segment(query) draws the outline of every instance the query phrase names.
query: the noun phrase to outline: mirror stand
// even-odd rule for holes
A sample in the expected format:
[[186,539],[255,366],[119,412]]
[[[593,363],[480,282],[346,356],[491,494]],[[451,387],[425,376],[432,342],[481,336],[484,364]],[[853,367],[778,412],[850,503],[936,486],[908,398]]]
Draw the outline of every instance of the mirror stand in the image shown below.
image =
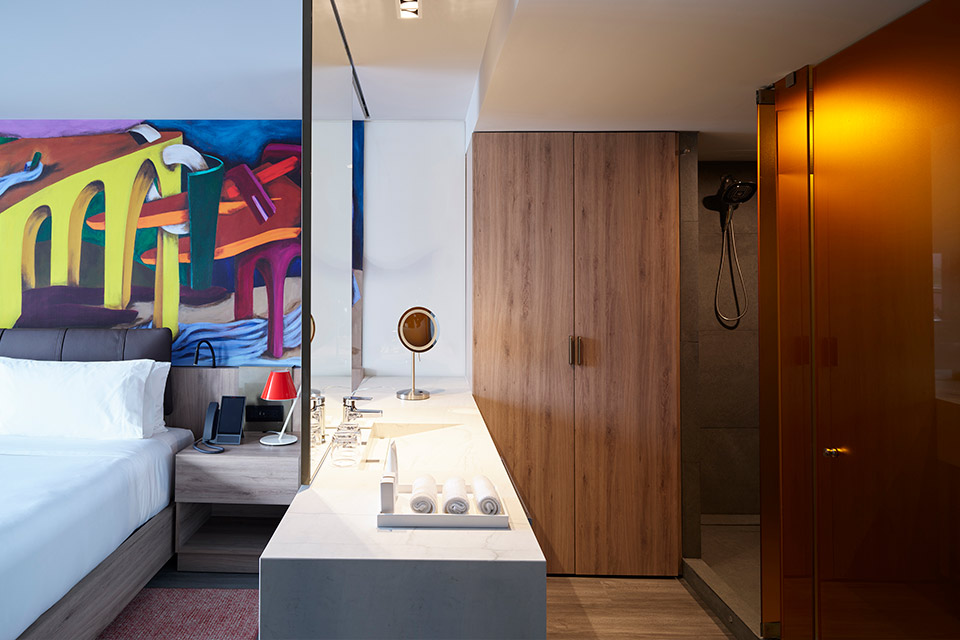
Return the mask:
[[397,391],[396,396],[402,400],[422,400],[430,398],[430,392],[416,388],[416,375],[415,371],[416,367],[416,352],[411,352],[412,362],[412,381],[411,388]]
[[429,392],[416,388],[416,355],[429,350],[437,343],[437,325],[436,316],[428,309],[424,307],[413,307],[404,312],[398,324],[398,335],[402,345],[411,351],[412,359],[412,381],[411,388],[398,391],[396,395],[402,400],[424,400],[430,397]]

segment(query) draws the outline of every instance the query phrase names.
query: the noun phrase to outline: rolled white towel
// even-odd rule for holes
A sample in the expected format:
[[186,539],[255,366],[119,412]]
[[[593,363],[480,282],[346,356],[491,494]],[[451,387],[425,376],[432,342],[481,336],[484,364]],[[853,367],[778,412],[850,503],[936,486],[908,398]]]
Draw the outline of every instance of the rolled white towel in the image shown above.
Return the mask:
[[480,475],[473,478],[473,491],[478,508],[481,513],[488,515],[496,515],[502,512],[502,503],[494,485],[486,476]]
[[458,476],[447,479],[443,486],[443,509],[445,513],[452,514],[464,514],[468,512],[469,508],[469,503],[468,496],[464,479]]
[[436,481],[432,475],[425,475],[417,478],[413,483],[410,505],[415,512],[427,514],[437,512],[437,488]]

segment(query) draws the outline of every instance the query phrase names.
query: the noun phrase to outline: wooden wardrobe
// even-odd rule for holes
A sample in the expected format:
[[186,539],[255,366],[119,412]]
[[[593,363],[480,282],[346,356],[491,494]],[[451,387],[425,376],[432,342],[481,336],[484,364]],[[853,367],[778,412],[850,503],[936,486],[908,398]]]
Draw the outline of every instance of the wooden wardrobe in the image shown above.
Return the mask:
[[678,575],[680,562],[679,335],[679,229],[677,137],[675,133],[559,133],[476,133],[473,138],[473,389],[479,408],[527,506],[550,573],[597,575]]

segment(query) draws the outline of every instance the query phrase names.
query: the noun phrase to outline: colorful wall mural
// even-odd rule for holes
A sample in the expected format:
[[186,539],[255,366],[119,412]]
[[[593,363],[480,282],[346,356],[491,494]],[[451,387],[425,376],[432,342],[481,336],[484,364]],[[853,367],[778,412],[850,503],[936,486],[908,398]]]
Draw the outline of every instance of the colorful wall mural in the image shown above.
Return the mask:
[[43,120],[0,120],[0,327],[168,327],[174,332],[174,364],[192,364],[197,344],[206,339],[213,345],[218,365],[300,365],[301,329],[301,122],[297,120]]

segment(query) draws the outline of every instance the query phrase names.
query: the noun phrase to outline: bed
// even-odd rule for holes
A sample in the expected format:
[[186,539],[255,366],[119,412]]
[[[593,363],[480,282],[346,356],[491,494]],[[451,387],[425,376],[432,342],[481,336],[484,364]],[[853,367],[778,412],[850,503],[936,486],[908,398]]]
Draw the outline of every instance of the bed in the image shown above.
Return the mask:
[[[94,638],[173,554],[172,496],[174,455],[195,438],[190,430],[171,428],[143,439],[103,440],[36,438],[19,435],[0,435],[0,584],[4,585],[0,609],[0,638]],[[99,330],[91,329],[8,329],[0,332],[0,356],[35,360],[96,361],[148,359],[169,362],[171,333],[164,329]],[[165,413],[173,407],[169,382],[164,397]]]

